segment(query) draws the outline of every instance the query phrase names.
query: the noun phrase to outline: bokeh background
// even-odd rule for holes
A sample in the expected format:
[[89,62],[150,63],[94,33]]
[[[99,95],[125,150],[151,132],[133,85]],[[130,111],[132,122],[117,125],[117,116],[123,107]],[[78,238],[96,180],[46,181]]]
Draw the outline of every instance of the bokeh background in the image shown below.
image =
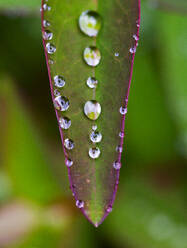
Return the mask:
[[0,248],[132,248],[187,248],[187,94],[187,2],[183,0],[142,0],[142,12],[141,37],[135,59],[134,71],[129,103],[126,130],[125,148],[119,188],[113,211],[98,229],[94,228],[83,216],[76,207],[69,186],[57,123],[51,99],[47,72],[41,38],[40,15],[40,0],[0,0],[0,174]]

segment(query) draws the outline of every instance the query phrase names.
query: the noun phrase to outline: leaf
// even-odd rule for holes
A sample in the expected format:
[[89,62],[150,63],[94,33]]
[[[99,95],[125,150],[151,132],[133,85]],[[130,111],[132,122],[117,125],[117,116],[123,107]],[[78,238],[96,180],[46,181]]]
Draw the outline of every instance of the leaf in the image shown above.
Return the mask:
[[[65,116],[71,119],[71,127],[63,132],[59,125],[59,128],[63,144],[65,139],[69,138],[73,140],[75,145],[74,150],[68,150],[63,146],[66,159],[70,158],[74,163],[68,170],[71,188],[77,203],[81,201],[81,209],[83,213],[88,219],[92,223],[97,227],[103,221],[110,211],[113,204],[119,180],[119,169],[114,169],[112,164],[116,161],[120,162],[121,157],[121,153],[116,152],[116,147],[123,144],[123,138],[119,138],[119,132],[124,130],[125,115],[120,115],[119,110],[121,106],[126,107],[128,100],[129,89],[132,73],[132,68],[134,60],[134,53],[132,50],[136,48],[138,42],[133,37],[138,38],[139,32],[139,23],[140,19],[139,12],[140,4],[138,0],[112,0],[104,1],[84,0],[80,1],[76,0],[71,1],[71,5],[68,0],[60,1],[55,1],[49,0],[42,9],[42,32],[45,34],[44,20],[49,22],[50,26],[47,28],[53,35],[52,40],[48,41],[43,40],[49,75],[50,83],[53,101],[55,97],[53,92],[56,88],[54,84],[54,76],[59,75],[64,77],[66,84],[60,92],[64,96],[68,98],[70,102],[70,107],[66,112],[56,111],[58,122],[60,117]],[[97,11],[102,19],[102,26],[100,32],[96,38],[89,37],[82,33],[78,26],[78,19],[82,12],[89,10]],[[91,159],[88,154],[89,149],[94,146],[89,138],[93,125],[97,125],[99,131],[102,135],[102,140],[97,146],[101,150],[101,155],[96,159]],[[86,47],[95,45],[101,53],[101,61],[99,65],[95,67],[88,66],[83,59],[83,52]],[[96,100],[100,103],[102,110],[101,114],[96,121],[92,121],[85,116],[83,111],[84,105],[88,100]],[[86,80],[91,76],[95,76],[99,82],[95,91],[86,86]],[[47,49],[49,43],[55,46],[56,50],[53,54],[48,54]]]
[[35,8],[39,8],[40,1],[38,0],[34,0],[30,1],[26,0],[0,0],[0,8],[7,9],[7,8],[11,9],[20,8],[28,8],[32,10],[37,9]]

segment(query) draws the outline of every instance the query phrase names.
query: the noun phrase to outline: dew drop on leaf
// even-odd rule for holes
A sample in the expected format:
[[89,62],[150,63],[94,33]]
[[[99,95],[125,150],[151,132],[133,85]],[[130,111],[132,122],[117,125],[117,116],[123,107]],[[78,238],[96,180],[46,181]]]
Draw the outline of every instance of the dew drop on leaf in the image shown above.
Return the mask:
[[113,168],[117,170],[119,170],[121,167],[121,163],[117,161],[116,160],[113,164]]
[[64,141],[64,144],[65,148],[69,149],[67,150],[72,150],[74,148],[74,144],[73,140],[72,140],[68,138],[67,137]]
[[89,150],[89,154],[90,158],[95,159],[99,157],[101,152],[100,153],[100,149],[97,147],[93,147],[95,148],[90,148]]
[[101,53],[100,53],[99,49],[94,46],[89,46],[91,47],[87,47],[85,48],[83,56],[85,61],[88,65],[93,67],[97,66],[100,62],[101,57]]
[[51,25],[49,21],[45,20],[43,20],[43,26],[45,27],[49,27]]
[[127,112],[127,108],[125,107],[120,107],[120,110],[119,110],[121,114],[121,115],[125,115]]
[[76,206],[79,208],[83,208],[84,206],[84,202],[81,200],[77,200],[76,202]]
[[51,9],[51,7],[45,3],[44,5],[43,3],[43,10],[46,11],[50,11]]
[[116,151],[120,153],[122,153],[123,149],[121,145],[119,145],[116,147]]
[[56,75],[54,78],[54,80],[55,86],[60,88],[65,86],[65,82],[66,83],[64,78],[62,76]]
[[119,136],[119,137],[124,138],[125,135],[124,132],[120,131]]
[[97,36],[99,31],[101,27],[101,19],[100,15],[96,12],[91,10],[87,10],[80,15],[79,20],[79,26],[81,31],[85,34],[91,37],[93,37]]
[[71,124],[71,120],[69,118],[65,117],[61,117],[60,119],[59,117],[59,123],[61,128],[66,130],[70,128]]
[[98,83],[98,80],[94,77],[89,77],[87,80],[87,85],[88,87],[93,89],[94,87],[95,89]]
[[43,39],[46,40],[51,40],[53,37],[53,33],[48,30],[45,30],[43,33]]
[[47,52],[48,54],[52,54],[56,52],[56,48],[53,44],[49,43],[47,43],[46,46]]
[[73,165],[73,161],[72,160],[68,158],[69,159],[66,159],[65,163],[68,168],[72,166]]
[[113,211],[111,210],[113,210],[111,205],[108,205],[107,209],[106,207],[106,212],[109,213]]
[[54,105],[57,110],[62,111],[66,111],[69,107],[70,103],[69,105],[69,101],[66,97],[62,96],[57,96],[54,100]]
[[129,49],[129,50],[131,54],[137,53],[136,52],[136,46],[133,47]]
[[93,143],[97,143],[101,142],[102,138],[102,134],[98,131],[93,131],[90,135],[90,139]]
[[54,95],[56,96],[60,96],[60,92],[56,89],[54,91]]
[[87,101],[84,107],[84,112],[87,117],[91,120],[95,120],[98,119],[98,118],[101,113],[101,105],[95,100],[90,100],[92,101]]
[[92,128],[93,131],[96,131],[97,129],[97,125],[93,125]]

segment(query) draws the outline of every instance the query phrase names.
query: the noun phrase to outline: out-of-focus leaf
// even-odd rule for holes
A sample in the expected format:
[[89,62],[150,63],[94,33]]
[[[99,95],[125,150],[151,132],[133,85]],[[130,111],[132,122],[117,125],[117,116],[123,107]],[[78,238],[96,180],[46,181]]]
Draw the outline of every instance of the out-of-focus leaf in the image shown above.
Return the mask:
[[11,177],[12,187],[16,194],[41,202],[47,202],[53,200],[62,195],[61,189],[53,172],[50,162],[50,157],[44,149],[39,137],[37,137],[36,130],[28,116],[23,105],[19,98],[13,85],[10,79],[6,77],[1,77],[1,86],[0,99],[2,108],[1,115],[1,140],[2,164],[1,164]]
[[[124,123],[125,115],[122,117],[119,112],[121,106],[126,107],[128,99],[129,87],[129,81],[131,80],[132,68],[134,57],[134,52],[129,52],[136,49],[139,25],[139,0],[113,1],[73,0],[70,5],[69,0],[61,1],[54,1],[50,0],[43,6],[42,19],[42,30],[44,35],[45,29],[43,21],[49,21],[50,25],[47,29],[54,34],[51,41],[44,41],[44,46],[53,44],[56,48],[56,53],[47,55],[47,47],[45,49],[53,99],[54,99],[54,76],[61,75],[66,79],[66,84],[61,93],[68,98],[70,102],[70,106],[68,110],[64,115],[71,119],[72,124],[68,131],[64,131],[62,136],[62,130],[60,129],[62,140],[69,138],[74,141],[75,147],[73,151],[66,150],[64,154],[74,162],[72,167],[68,169],[71,187],[74,193],[75,199],[83,201],[84,205],[83,212],[90,221],[97,227],[108,214],[107,210],[113,203],[119,178],[119,170],[113,169],[113,164],[116,160],[120,163],[121,155],[116,152],[116,148],[119,144],[123,145],[123,138],[119,138],[119,132],[124,130]],[[88,10],[92,10],[96,11],[101,15],[102,21],[102,27],[97,38],[92,38],[87,36],[80,32],[78,25],[78,19],[82,12]],[[97,145],[101,151],[101,155],[98,159],[94,160],[89,157],[88,152],[93,145],[89,139],[93,124],[96,124],[103,137],[102,141]],[[84,49],[91,45],[97,46],[101,53],[101,61],[99,65],[94,68],[87,65],[82,58]],[[90,121],[84,114],[83,110],[84,104],[89,100],[96,100],[101,104],[102,112],[100,117],[95,121]],[[95,92],[86,86],[86,81],[89,76],[95,76],[99,82]],[[62,115],[60,111],[56,111],[58,120]],[[55,62],[51,65],[51,58]]]
[[0,0],[0,9],[4,9],[4,8],[8,9],[9,7],[9,9],[22,8],[32,9],[32,10],[37,8],[39,9],[40,4],[40,0]]

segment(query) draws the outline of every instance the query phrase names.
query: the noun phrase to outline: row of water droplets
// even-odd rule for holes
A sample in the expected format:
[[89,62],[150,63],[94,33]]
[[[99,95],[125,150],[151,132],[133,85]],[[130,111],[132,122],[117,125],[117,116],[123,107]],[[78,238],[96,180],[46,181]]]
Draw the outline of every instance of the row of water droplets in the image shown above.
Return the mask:
[[[69,129],[71,125],[71,121],[67,116],[63,116],[60,113],[64,112],[68,110],[70,105],[69,99],[61,94],[62,88],[66,85],[66,81],[64,77],[61,75],[55,75],[52,79],[54,87],[54,93],[53,91],[54,97],[54,106],[59,112],[58,114],[60,115],[59,119],[59,123],[60,127],[64,130],[68,130]],[[51,23],[47,20],[43,19],[43,24],[42,22],[43,28],[43,38],[46,42],[46,45],[45,45],[48,56],[52,56],[56,51],[56,47],[51,41],[53,38],[53,33],[49,30],[51,26]],[[66,149],[71,150],[74,148],[74,143],[72,139],[66,138],[64,141],[64,145]],[[45,0],[45,1],[42,7],[43,11],[51,11],[51,7],[47,4],[48,0]],[[66,159],[66,165],[67,167],[71,167],[73,165],[73,161],[71,159],[67,158]],[[48,60],[49,64],[54,64],[54,60],[50,57]]]

